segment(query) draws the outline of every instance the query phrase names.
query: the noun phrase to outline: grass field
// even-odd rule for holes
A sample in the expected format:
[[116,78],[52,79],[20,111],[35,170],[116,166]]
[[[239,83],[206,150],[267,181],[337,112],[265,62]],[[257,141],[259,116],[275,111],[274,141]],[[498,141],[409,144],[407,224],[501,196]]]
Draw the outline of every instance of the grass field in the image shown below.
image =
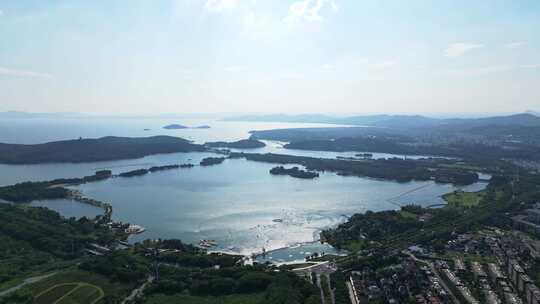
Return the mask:
[[65,304],[92,304],[96,303],[103,298],[104,294],[103,290],[101,288],[94,285],[78,282],[80,283],[66,283],[55,285],[35,296],[35,304],[48,304],[52,303]]
[[35,304],[48,304],[55,303],[59,299],[74,289],[78,286],[76,283],[71,283],[67,284],[63,284],[55,285],[35,296]]
[[414,220],[418,218],[419,217],[415,214],[411,212],[402,210],[400,211],[399,212],[401,216],[402,217],[406,219],[412,219]]
[[484,193],[480,192],[470,192],[457,191],[444,195],[443,198],[450,206],[470,208],[479,204],[484,196]]
[[66,297],[59,302],[61,304],[91,303],[95,303],[101,299],[104,295],[103,291],[99,288],[94,285],[81,285]]
[[33,284],[26,286],[34,296],[36,304],[49,304],[53,303],[64,304],[88,304],[99,303],[102,298],[107,295],[117,295],[121,297],[128,295],[131,290],[135,285],[130,285],[110,282],[107,278],[97,274],[76,269],[70,269]]
[[263,295],[261,294],[234,295],[219,297],[202,297],[183,295],[175,295],[169,296],[161,294],[151,295],[146,301],[145,304],[170,304],[174,303],[191,304],[258,304],[263,302]]

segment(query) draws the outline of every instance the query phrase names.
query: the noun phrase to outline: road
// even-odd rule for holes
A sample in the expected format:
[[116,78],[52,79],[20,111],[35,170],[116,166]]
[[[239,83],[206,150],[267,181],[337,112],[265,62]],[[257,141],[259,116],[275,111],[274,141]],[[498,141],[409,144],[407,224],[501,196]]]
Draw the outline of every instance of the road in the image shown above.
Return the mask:
[[153,276],[148,276],[147,280],[138,288],[134,289],[129,296],[124,299],[121,303],[122,304],[128,303],[130,302],[139,296],[144,290],[147,286],[153,282],[154,278]]
[[22,283],[18,285],[1,292],[0,293],[0,297],[7,295],[18,290],[27,285],[35,283],[52,276],[56,274],[58,272],[54,272],[49,274],[40,276],[32,277],[25,279]]
[[328,289],[330,292],[331,304],[335,304],[335,298],[334,291],[331,286],[330,277],[331,276],[327,273],[323,274],[327,277],[327,283]]
[[420,259],[419,259],[410,252],[408,250],[404,250],[403,253],[409,255],[414,261],[423,263],[429,265],[430,268],[432,273],[436,276],[439,281],[441,285],[449,295],[454,304],[459,304],[461,303],[457,298],[452,291],[447,285],[440,275],[438,271],[433,264],[433,263]]
[[353,290],[354,288],[351,283],[347,280],[346,283],[346,285],[348,289],[349,298],[351,303],[354,304],[359,304],[356,300],[355,295],[354,297],[354,292]]
[[[294,272],[303,272],[307,274],[316,273],[316,284],[320,291],[321,297],[321,304],[335,304],[334,292],[331,288],[330,283],[330,274],[336,271],[338,269],[334,263],[327,261],[323,261],[325,262],[320,262],[314,265],[309,266],[301,268],[293,269]],[[331,303],[326,303],[326,299],[325,296],[324,291],[321,285],[321,275],[323,275],[327,278],[328,290],[330,291],[330,295]]]
[[320,291],[321,304],[326,304],[326,302],[324,292],[321,283],[320,273],[319,275],[317,272],[316,277],[316,284]]

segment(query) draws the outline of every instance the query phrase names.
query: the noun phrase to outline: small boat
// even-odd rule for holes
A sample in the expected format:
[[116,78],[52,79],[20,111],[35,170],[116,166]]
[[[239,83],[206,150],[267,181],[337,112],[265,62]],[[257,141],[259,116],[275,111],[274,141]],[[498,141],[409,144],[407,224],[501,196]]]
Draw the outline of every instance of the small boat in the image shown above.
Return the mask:
[[129,234],[139,234],[144,232],[145,230],[145,228],[141,226],[137,225],[129,225],[129,227],[125,229],[125,232]]
[[199,245],[200,247],[207,248],[213,247],[217,246],[217,242],[214,240],[210,240],[202,239],[204,240],[200,240]]
[[283,219],[278,218],[276,219],[271,220],[274,222],[279,223],[283,222]]

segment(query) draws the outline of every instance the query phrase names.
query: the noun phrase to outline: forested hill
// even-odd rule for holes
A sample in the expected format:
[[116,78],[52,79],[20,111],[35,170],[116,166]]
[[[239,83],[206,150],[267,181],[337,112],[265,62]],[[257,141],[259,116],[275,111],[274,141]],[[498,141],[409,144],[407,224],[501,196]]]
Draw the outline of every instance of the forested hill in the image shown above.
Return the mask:
[[202,145],[194,144],[187,140],[181,138],[166,136],[159,136],[135,138],[110,136],[96,139],[83,139],[60,141],[38,144],[27,145],[19,144],[0,144],[0,163],[17,164],[54,163],[64,163],[68,162],[75,163],[137,158],[155,154],[167,153],[204,151],[206,149]]
[[391,128],[402,128],[411,129],[431,127],[447,129],[467,129],[480,126],[496,125],[501,126],[513,125],[514,126],[526,126],[531,127],[536,126],[540,126],[540,117],[530,113],[521,113],[512,115],[475,118],[436,118],[418,115],[372,115],[356,116],[338,117],[323,115],[283,115],[279,114],[273,115],[251,115],[232,117],[227,118],[228,121],[253,121],[276,122],[318,123],[361,126],[365,126]]

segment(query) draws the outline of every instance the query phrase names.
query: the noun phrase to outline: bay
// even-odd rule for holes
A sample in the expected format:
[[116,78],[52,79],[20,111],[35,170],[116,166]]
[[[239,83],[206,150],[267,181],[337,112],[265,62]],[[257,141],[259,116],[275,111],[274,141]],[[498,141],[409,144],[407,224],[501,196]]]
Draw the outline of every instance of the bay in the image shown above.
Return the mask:
[[[343,223],[349,215],[360,212],[396,209],[401,205],[413,203],[425,206],[444,203],[440,195],[459,189],[474,191],[483,189],[486,183],[479,183],[466,187],[438,184],[430,181],[401,183],[365,178],[339,176],[333,173],[322,173],[319,178],[312,180],[297,179],[287,176],[273,176],[268,172],[274,165],[249,161],[242,159],[233,159],[216,166],[164,171],[133,178],[116,178],[75,187],[86,195],[113,204],[113,219],[144,226],[147,231],[131,239],[136,241],[148,238],[178,238],[195,244],[204,239],[216,240],[217,245],[214,250],[245,254],[267,250],[268,255],[258,261],[284,262],[299,260],[315,252],[336,253],[335,248],[317,242],[320,230]],[[298,127],[328,127],[330,125],[271,123],[229,122],[212,119],[101,119],[13,119],[0,121],[0,142],[31,144],[82,137],[172,135],[203,143],[209,141],[232,141],[247,138],[250,130]],[[211,153],[174,153],[153,155],[138,159],[74,164],[0,165],[0,186],[24,181],[48,180],[56,178],[79,177],[92,174],[97,170],[109,169],[116,173],[158,165],[189,163],[197,164],[202,158],[216,155]],[[68,200],[34,202],[30,205],[49,207],[67,217],[95,216],[99,209]],[[268,142],[266,147],[249,151],[255,153],[277,153],[327,158],[352,157],[359,152],[326,152],[283,149],[281,142]],[[210,125],[210,129],[165,130],[160,127],[172,123],[194,126]],[[373,153],[375,158],[404,157],[399,155]]]

